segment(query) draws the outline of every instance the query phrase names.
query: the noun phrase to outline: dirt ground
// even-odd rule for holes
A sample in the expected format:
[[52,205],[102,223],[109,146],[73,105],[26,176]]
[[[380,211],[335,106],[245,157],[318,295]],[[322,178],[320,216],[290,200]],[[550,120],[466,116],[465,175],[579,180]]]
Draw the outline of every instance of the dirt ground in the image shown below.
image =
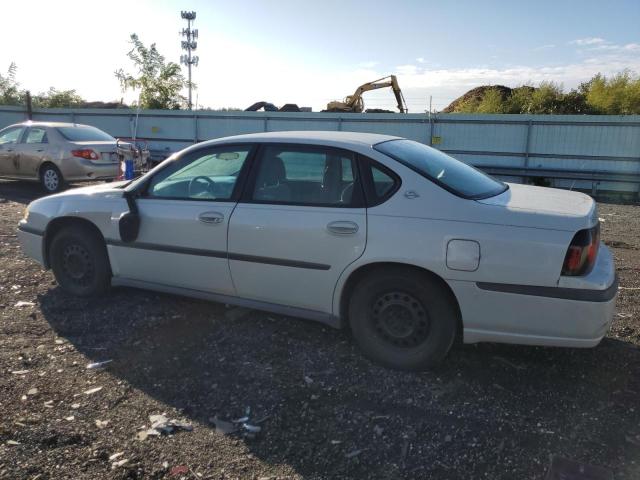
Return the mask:
[[[603,237],[615,254],[621,285],[616,320],[607,338],[594,350],[543,348],[482,344],[455,347],[441,368],[416,375],[383,369],[364,359],[347,334],[301,320],[143,291],[116,289],[102,299],[86,300],[70,297],[57,287],[52,274],[22,255],[14,231],[27,203],[41,194],[35,185],[0,181],[0,478],[15,479],[174,479],[322,479],[327,478],[542,479],[553,455],[606,467],[619,479],[640,479],[640,206],[600,205]],[[164,414],[194,427],[139,439],[151,425],[149,415]],[[228,435],[216,430],[215,421],[244,417],[249,407],[249,424],[262,428],[257,434],[243,430]],[[88,363],[113,360],[102,369],[87,369]],[[229,426],[218,421],[219,431]]]

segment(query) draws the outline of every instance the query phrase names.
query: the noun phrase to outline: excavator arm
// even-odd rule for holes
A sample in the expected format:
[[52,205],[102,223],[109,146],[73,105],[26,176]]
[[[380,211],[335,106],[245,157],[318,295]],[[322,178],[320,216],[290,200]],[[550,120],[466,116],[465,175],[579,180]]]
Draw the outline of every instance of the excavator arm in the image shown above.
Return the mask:
[[368,91],[391,87],[397,102],[397,107],[400,113],[407,113],[407,109],[405,100],[395,75],[391,75],[361,85],[356,89],[353,95],[347,96],[343,102],[330,102],[326,108],[330,111],[343,111],[362,112],[364,109],[364,102],[362,98],[362,94]]

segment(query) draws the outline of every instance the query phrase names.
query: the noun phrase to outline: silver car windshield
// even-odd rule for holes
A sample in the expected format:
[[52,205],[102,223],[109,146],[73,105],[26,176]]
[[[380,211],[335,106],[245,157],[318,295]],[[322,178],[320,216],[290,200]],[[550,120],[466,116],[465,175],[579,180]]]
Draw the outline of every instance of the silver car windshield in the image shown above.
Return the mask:
[[99,129],[91,126],[78,126],[74,127],[57,127],[57,131],[66,139],[73,142],[106,141],[115,141],[115,138]]
[[508,189],[507,185],[473,167],[458,160],[438,150],[414,141],[403,139],[397,139],[384,142],[374,145],[374,149],[394,159],[447,190],[463,198],[478,199],[491,197],[499,194]]

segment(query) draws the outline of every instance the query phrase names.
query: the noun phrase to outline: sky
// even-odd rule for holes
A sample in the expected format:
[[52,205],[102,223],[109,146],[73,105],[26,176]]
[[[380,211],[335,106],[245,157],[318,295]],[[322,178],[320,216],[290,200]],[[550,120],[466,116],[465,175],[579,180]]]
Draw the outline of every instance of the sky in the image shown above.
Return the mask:
[[[397,75],[411,113],[428,111],[430,98],[435,111],[473,87],[490,84],[513,86],[550,81],[561,83],[567,91],[599,72],[610,75],[627,68],[640,74],[640,0],[470,1],[395,0],[390,2],[335,0],[199,0],[188,1],[112,0],[106,1],[32,0],[20,2],[1,2],[0,72],[5,72],[11,62],[17,63],[17,79],[22,87],[38,94],[51,88],[74,89],[87,100],[136,100],[135,92],[123,94],[113,72],[119,68],[134,71],[127,58],[129,35],[135,31],[146,45],[154,42],[167,60],[178,62],[181,54],[179,31],[187,24],[180,16],[181,9],[197,11],[199,66],[194,69],[194,81],[199,86],[194,97],[200,107],[246,107],[261,99],[279,105],[290,102],[320,110],[330,101],[341,99],[362,83],[391,74]],[[389,89],[364,94],[367,108],[395,108],[395,101]]]

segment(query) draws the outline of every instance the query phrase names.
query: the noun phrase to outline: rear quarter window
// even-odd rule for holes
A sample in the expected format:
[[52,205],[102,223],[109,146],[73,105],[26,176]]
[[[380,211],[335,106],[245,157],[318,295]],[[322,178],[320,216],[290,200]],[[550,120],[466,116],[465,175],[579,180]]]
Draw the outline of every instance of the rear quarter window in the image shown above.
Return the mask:
[[481,171],[438,150],[417,142],[404,139],[397,139],[384,142],[374,145],[374,149],[394,159],[445,189],[460,197],[472,199],[481,199],[495,196],[507,190],[508,186]]

